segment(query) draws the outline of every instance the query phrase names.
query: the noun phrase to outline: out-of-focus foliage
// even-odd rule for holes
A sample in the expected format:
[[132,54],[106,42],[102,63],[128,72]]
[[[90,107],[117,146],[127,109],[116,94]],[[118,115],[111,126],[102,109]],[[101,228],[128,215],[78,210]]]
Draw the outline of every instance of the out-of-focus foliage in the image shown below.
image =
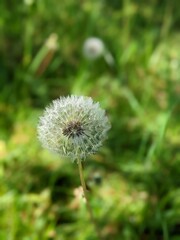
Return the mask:
[[[109,0],[28,0],[12,1],[0,0],[0,161],[0,240],[67,240],[96,239],[93,227],[89,220],[83,200],[79,193],[79,183],[77,165],[67,161],[42,149],[36,138],[36,129],[38,118],[44,108],[52,99],[72,94],[87,95],[100,102],[101,106],[106,109],[112,125],[109,138],[99,153],[85,162],[85,173],[90,193],[91,203],[100,229],[104,239],[145,240],[179,240],[180,198],[180,96],[180,1]],[[82,52],[84,40],[92,36],[100,38],[104,43],[107,52],[113,60],[110,65],[105,55],[93,61],[85,59]]]

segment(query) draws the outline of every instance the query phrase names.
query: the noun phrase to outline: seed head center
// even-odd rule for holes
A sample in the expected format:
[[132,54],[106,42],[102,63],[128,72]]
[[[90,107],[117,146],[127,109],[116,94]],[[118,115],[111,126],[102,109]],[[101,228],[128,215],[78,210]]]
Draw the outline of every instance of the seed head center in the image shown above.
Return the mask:
[[67,124],[66,125],[63,129],[62,131],[63,135],[68,137],[69,138],[73,138],[81,136],[84,132],[84,130],[81,123],[78,121],[72,121]]

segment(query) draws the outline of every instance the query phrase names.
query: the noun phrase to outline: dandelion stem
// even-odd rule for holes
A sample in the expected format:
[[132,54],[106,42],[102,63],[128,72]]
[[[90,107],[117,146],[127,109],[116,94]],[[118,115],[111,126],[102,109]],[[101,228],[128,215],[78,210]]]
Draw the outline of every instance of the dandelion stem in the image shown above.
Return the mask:
[[99,230],[95,219],[93,215],[92,208],[91,208],[87,194],[87,190],[83,174],[83,170],[81,161],[82,160],[78,159],[78,164],[80,179],[83,190],[84,196],[86,200],[86,203],[87,209],[89,213],[91,221],[93,224],[99,240],[102,240],[102,238]]

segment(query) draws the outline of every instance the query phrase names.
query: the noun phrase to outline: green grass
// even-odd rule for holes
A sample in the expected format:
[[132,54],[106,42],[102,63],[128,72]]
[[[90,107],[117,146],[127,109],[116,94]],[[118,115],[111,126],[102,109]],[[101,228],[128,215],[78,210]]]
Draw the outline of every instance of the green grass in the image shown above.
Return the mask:
[[[179,109],[180,99],[180,34],[178,30],[180,17],[180,1],[146,1],[118,0],[108,1],[40,0],[33,1],[33,5],[27,5],[22,1],[8,1],[2,0],[0,4],[0,84],[1,88],[0,103],[0,240],[66,240],[97,239],[90,221],[83,200],[78,194],[77,189],[80,185],[77,165],[50,153],[41,147],[36,136],[36,129],[38,118],[47,104],[53,99],[71,94],[86,95],[90,96],[106,109],[112,125],[108,139],[98,154],[88,159],[84,164],[87,183],[90,189],[90,200],[100,229],[104,239],[145,240],[179,240],[180,198],[180,136],[180,113]],[[109,66],[103,57],[91,62],[84,58],[82,52],[83,43],[90,35],[101,38],[114,59],[114,66]],[[53,50],[47,48],[46,41],[53,33],[57,38],[56,46]],[[96,172],[102,177],[99,185],[95,180]]]

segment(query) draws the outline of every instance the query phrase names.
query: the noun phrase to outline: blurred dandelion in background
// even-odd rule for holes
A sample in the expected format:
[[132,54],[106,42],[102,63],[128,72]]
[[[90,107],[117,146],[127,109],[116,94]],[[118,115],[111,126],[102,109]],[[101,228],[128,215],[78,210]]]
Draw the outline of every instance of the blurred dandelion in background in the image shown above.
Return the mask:
[[93,60],[97,59],[101,57],[105,57],[104,58],[108,65],[112,65],[114,64],[114,60],[112,55],[106,48],[103,41],[99,38],[95,37],[91,37],[87,39],[86,39],[83,45],[83,53],[85,58],[89,60]]
[[105,47],[103,41],[100,39],[96,37],[91,37],[86,40],[85,41],[83,47],[83,53],[86,58],[90,60],[92,60],[96,59],[100,57],[104,54]]
[[88,155],[96,153],[100,146],[107,136],[107,132],[110,128],[110,124],[108,119],[105,115],[105,111],[99,107],[99,103],[94,103],[90,97],[78,96],[70,96],[68,97],[62,97],[56,100],[48,107],[46,109],[43,115],[40,119],[38,127],[38,136],[40,141],[44,147],[63,156],[71,158],[73,160],[81,159],[85,159]]

